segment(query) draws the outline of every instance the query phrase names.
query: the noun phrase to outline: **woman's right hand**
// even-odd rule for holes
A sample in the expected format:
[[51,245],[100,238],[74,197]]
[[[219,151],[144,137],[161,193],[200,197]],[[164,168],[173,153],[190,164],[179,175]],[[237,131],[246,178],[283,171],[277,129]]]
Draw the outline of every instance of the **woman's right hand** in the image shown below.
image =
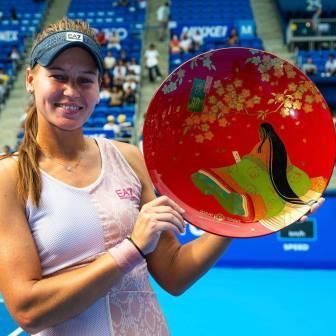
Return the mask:
[[142,251],[146,255],[154,251],[156,247],[162,232],[169,230],[179,233],[183,233],[185,229],[185,223],[182,215],[185,211],[177,205],[173,200],[166,196],[161,196],[145,204],[140,211],[133,230],[131,237],[135,243]]

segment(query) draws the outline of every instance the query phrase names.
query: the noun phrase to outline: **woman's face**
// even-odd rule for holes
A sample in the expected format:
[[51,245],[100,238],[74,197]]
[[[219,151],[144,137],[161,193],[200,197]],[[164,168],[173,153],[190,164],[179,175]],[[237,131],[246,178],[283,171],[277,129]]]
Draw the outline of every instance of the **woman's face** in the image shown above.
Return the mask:
[[57,127],[64,130],[72,130],[80,128],[88,118],[99,101],[99,79],[97,66],[89,53],[81,48],[74,47],[66,50],[56,57],[52,63],[46,68],[38,65],[32,70],[28,69],[26,82],[27,90],[33,92],[37,109],[40,126],[44,121]]

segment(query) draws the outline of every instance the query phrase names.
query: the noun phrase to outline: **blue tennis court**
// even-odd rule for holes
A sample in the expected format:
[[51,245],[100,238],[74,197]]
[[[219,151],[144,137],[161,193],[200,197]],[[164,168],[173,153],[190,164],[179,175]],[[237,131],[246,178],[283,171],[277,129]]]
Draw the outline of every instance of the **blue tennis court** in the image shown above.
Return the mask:
[[7,311],[2,298],[1,293],[0,296],[0,334],[1,336],[5,336],[10,335],[10,336],[23,335],[28,335],[22,331],[22,329],[17,326]]
[[[188,291],[179,297],[173,297],[167,294],[153,282],[153,285],[167,319],[171,332],[173,336],[188,335],[228,335],[243,336],[247,335],[270,336],[301,336],[336,335],[336,329],[334,313],[336,298],[336,271],[306,270],[214,268]],[[1,301],[0,310],[0,336],[15,335],[25,335],[12,320]]]
[[301,336],[336,335],[336,329],[334,311],[336,296],[336,271],[294,270],[272,269],[234,269],[214,268],[187,292],[179,297],[171,297],[155,286],[160,301],[168,321],[172,335],[228,335],[243,336],[247,335],[270,336]]

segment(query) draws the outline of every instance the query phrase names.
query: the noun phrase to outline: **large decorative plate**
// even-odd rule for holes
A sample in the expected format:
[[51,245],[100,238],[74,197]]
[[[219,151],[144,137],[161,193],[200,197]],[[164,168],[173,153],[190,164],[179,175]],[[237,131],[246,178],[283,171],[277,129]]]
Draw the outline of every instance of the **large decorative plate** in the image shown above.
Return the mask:
[[270,234],[283,228],[298,220],[323,193],[331,176],[335,161],[336,151],[335,132],[329,109],[323,97],[312,81],[293,65],[267,52],[244,48],[227,48],[204,53],[188,61],[175,70],[163,83],[154,96],[149,106],[144,126],[143,143],[146,163],[154,185],[160,193],[170,197],[186,210],[185,219],[201,229],[223,236],[248,237]]

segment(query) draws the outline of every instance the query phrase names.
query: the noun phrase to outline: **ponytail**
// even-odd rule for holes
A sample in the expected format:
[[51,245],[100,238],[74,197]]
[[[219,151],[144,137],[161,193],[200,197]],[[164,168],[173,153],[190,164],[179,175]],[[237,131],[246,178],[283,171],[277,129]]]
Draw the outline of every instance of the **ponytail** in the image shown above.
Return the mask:
[[30,198],[34,206],[38,207],[41,196],[42,184],[41,175],[38,163],[41,151],[36,139],[38,127],[37,111],[34,100],[28,109],[24,127],[24,135],[23,140],[19,148],[18,159],[18,181],[17,190],[19,195],[24,203]]

